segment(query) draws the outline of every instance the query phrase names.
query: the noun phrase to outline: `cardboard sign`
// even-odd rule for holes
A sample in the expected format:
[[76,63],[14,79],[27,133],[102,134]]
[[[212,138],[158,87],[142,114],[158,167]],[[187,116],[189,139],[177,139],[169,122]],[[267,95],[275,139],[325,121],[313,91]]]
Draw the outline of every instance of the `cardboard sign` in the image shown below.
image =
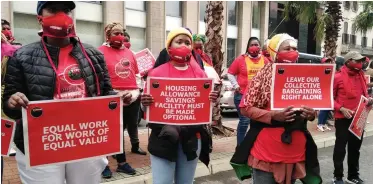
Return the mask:
[[170,79],[166,78],[157,78],[149,77],[147,80],[147,93],[152,95],[154,99],[154,103],[148,108],[146,117],[148,122],[161,124],[182,125],[192,125],[209,124],[212,120],[212,104],[208,97],[213,88],[213,79],[205,78],[206,79],[186,78],[181,79],[177,78]]
[[81,99],[54,100],[30,102],[27,109],[22,108],[23,126],[25,145],[25,154],[27,158],[27,167],[33,167],[61,163],[66,163],[80,161],[86,159],[111,155],[123,152],[123,124],[122,113],[123,109],[121,97],[117,96],[108,96],[104,97],[100,97]]
[[367,83],[368,85],[370,82],[370,75],[364,75]]
[[372,107],[373,106],[367,106],[367,105],[369,101],[370,100],[363,96],[361,96],[361,101],[360,99],[359,105],[354,115],[354,117],[351,124],[349,128],[349,131],[361,140],[366,124],[369,113],[371,111]]
[[271,100],[271,110],[281,110],[290,106],[294,106],[295,109],[300,109],[302,105],[305,105],[316,110],[331,110],[334,108],[333,91],[333,87],[335,68],[335,64],[283,64],[277,63],[273,65]]
[[9,156],[11,148],[12,142],[13,142],[14,134],[16,126],[16,122],[15,121],[1,118],[1,135],[2,133],[1,140],[1,156]]
[[138,68],[141,75],[142,77],[144,74],[144,72],[148,71],[148,70],[153,68],[154,65],[156,60],[154,56],[152,54],[149,49],[146,48],[146,49],[140,51],[135,54],[136,59],[138,64]]

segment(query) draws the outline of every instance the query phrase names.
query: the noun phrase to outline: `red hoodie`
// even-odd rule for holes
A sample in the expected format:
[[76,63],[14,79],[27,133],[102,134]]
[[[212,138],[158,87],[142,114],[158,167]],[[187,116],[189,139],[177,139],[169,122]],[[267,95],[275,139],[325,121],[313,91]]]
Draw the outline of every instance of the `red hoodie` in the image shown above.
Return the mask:
[[136,76],[139,72],[136,60],[134,55],[131,50],[126,48],[122,49],[116,49],[106,46],[102,46],[98,48],[104,55],[113,88],[117,90],[127,90],[138,89],[136,81]]
[[335,74],[333,89],[334,102],[335,114],[335,118],[345,118],[340,109],[342,107],[349,109],[355,112],[357,108],[360,101],[361,95],[366,96],[364,97],[369,97],[367,91],[366,84],[363,72],[355,72],[351,71],[345,66],[341,67],[341,71]]

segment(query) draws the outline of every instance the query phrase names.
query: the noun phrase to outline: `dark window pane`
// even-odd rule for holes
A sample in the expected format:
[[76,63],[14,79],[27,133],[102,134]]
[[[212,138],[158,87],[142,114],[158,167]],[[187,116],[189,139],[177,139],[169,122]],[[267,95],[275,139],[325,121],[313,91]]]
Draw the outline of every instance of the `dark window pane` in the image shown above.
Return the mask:
[[261,2],[256,1],[252,1],[252,28],[260,29],[260,8],[259,3]]
[[227,2],[228,8],[227,7],[228,13],[228,24],[231,25],[237,25],[237,20],[236,22],[237,16],[236,12],[237,6],[237,2],[233,1],[229,1]]
[[204,21],[205,13],[206,9],[207,1],[201,1],[199,3],[201,4],[199,5],[200,11],[200,21]]
[[177,17],[181,17],[181,4],[183,4],[179,1],[165,1],[166,15],[169,16]]
[[348,22],[344,22],[344,33],[348,33]]
[[227,67],[229,67],[232,63],[236,57],[236,39],[232,39],[228,38],[227,41]]

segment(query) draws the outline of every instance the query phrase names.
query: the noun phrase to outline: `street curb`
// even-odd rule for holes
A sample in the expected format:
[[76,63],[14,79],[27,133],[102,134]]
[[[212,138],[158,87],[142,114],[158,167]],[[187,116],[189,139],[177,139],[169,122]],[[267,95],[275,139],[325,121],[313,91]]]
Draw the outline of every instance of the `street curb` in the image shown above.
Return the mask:
[[[219,172],[228,171],[233,169],[230,164],[230,162],[231,156],[227,156],[222,158],[214,160],[211,160],[210,165],[207,167],[202,163],[199,162],[195,173],[195,178],[197,178],[215,174]],[[149,173],[144,175],[132,177],[127,178],[114,181],[107,182],[101,183],[104,184],[152,184],[152,175],[153,174]],[[322,138],[315,140],[316,146],[317,144],[318,149],[326,148],[327,147],[334,146],[335,142],[335,136],[329,136],[331,137]],[[369,126],[371,127],[367,127],[366,132],[365,130],[364,138],[368,137],[373,136],[373,126]],[[236,137],[231,137],[234,138]]]

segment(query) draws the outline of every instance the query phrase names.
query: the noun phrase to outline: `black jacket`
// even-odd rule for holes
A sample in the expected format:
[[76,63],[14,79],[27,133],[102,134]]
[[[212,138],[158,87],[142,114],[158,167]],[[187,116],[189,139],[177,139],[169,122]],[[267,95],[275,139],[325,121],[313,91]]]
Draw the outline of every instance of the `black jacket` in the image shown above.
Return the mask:
[[[8,62],[7,67],[7,71],[4,82],[5,84],[5,88],[2,101],[4,113],[11,118],[16,120],[21,119],[21,111],[9,109],[6,104],[11,95],[17,92],[24,93],[30,101],[51,100],[53,97],[55,91],[56,79],[56,74],[48,60],[47,56],[43,48],[42,42],[39,41],[22,47],[16,51],[13,57]],[[117,94],[115,93],[112,88],[109,76],[103,54],[92,46],[85,44],[83,44],[87,54],[91,60],[99,80],[100,90],[101,96]],[[93,71],[88,61],[84,55],[80,46],[75,39],[71,39],[74,46],[70,54],[75,58],[82,72],[83,78],[84,78],[88,96],[96,96],[97,92],[95,78]],[[23,134],[23,129],[22,122],[17,124],[17,126],[14,141],[17,147],[24,153]],[[60,48],[45,44],[55,65],[58,66],[58,61]]]
[[[160,53],[156,60],[155,64],[153,68],[155,68],[163,64],[167,63],[170,59],[167,51],[165,47]],[[195,59],[200,66],[203,71],[204,69],[204,65],[202,60],[199,54],[195,53],[193,49],[192,52],[192,54]]]

